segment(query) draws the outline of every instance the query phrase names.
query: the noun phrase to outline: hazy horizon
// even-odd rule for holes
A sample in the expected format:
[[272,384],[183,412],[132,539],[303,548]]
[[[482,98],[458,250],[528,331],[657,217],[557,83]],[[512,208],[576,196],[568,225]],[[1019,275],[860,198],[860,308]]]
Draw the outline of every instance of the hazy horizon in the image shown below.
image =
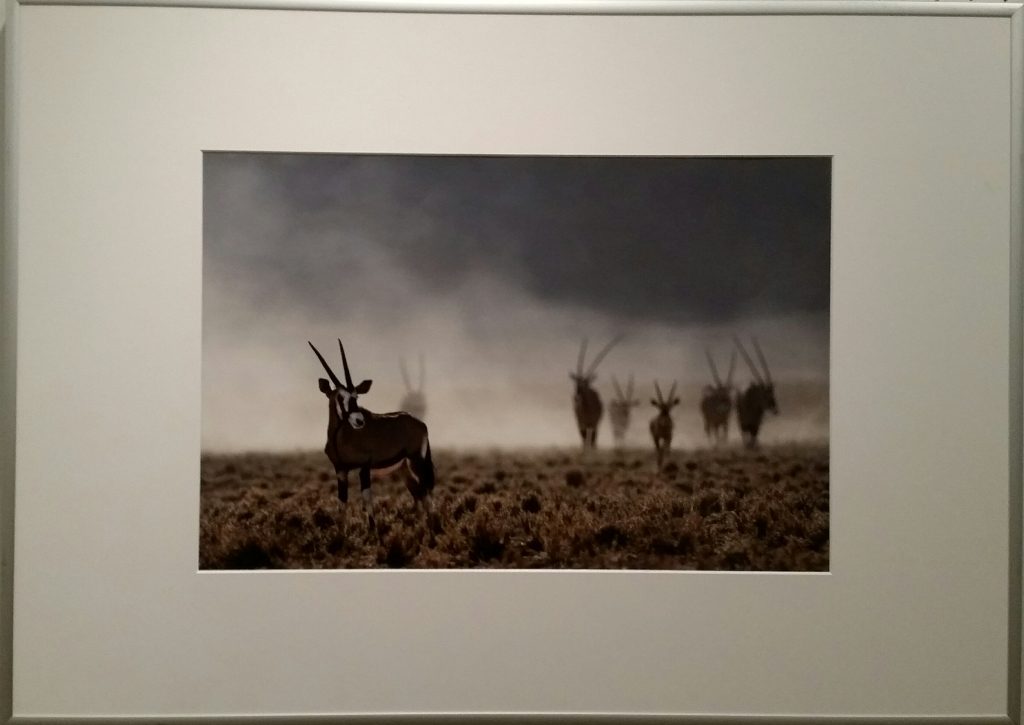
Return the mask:
[[[405,358],[415,379],[418,355],[426,359],[427,422],[435,448],[578,446],[569,376],[583,336],[593,354],[617,333],[627,335],[599,368],[596,386],[608,404],[613,374],[622,384],[634,374],[642,405],[635,411],[628,444],[649,445],[647,423],[655,412],[648,402],[655,378],[665,390],[675,379],[686,394],[676,416],[679,446],[702,444],[696,395],[710,380],[703,348],[710,348],[724,377],[734,335],[759,337],[778,387],[780,415],[765,422],[763,441],[827,438],[828,404],[830,161],[826,158],[758,159],[374,156],[206,153],[204,159],[203,451],[316,449],[324,445],[327,401],[316,387],[323,370],[306,343],[312,341],[341,375],[336,338],[344,340],[354,379],[375,381],[360,403],[377,413],[395,410],[404,392],[398,359]],[[744,386],[752,376],[738,359],[734,383]],[[603,447],[612,443],[607,413],[598,438]]]

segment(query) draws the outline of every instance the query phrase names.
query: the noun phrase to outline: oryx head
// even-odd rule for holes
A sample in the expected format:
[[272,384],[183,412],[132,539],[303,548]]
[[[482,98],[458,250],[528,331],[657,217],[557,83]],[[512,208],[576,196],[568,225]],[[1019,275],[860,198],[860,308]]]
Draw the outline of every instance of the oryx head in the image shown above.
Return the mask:
[[680,400],[675,394],[677,384],[674,381],[667,397],[663,396],[657,381],[654,384],[657,398],[651,398],[651,404],[657,408],[660,415],[669,416],[671,409],[680,403]]
[[343,426],[345,424],[356,430],[363,428],[366,423],[365,411],[358,406],[358,395],[368,392],[372,384],[372,380],[364,380],[358,385],[353,384],[343,344],[338,340],[345,376],[345,384],[341,382],[333,372],[322,355],[310,341],[309,344],[330,378],[330,383],[327,379],[319,378],[319,390],[332,400]]
[[762,368],[762,372],[758,370],[738,338],[734,337],[735,343],[746,363],[754,380],[748,390],[756,395],[762,410],[769,411],[777,415],[778,411],[774,390],[774,386],[766,359],[755,336],[751,338],[754,349]]
[[596,370],[599,364],[610,351],[621,339],[621,335],[614,338],[601,350],[588,367],[584,370],[588,341],[586,337],[582,340],[575,372],[570,371],[569,375],[575,385],[576,393],[580,394],[586,390],[590,389],[596,377]]
[[639,405],[640,401],[634,398],[634,379],[632,375],[628,378],[627,385],[624,392],[616,377],[613,374],[612,381],[616,396],[612,402],[613,405],[623,409],[628,409]]

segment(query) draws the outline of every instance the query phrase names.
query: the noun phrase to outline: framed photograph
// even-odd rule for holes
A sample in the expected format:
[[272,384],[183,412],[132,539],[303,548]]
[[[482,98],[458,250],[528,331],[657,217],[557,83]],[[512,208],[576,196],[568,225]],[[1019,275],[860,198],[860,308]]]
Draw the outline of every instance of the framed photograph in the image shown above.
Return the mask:
[[1021,4],[922,2],[529,2],[57,3],[12,1],[6,11],[3,294],[2,715],[16,722],[462,720],[669,720],[681,722],[1021,722],[1022,312],[1021,278],[1022,26]]

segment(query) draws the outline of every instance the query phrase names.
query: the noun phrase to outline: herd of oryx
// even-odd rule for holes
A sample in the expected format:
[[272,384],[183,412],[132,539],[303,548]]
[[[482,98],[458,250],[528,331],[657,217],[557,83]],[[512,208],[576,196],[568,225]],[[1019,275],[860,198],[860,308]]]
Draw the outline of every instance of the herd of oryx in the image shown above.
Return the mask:
[[[739,339],[734,337],[735,348],[732,353],[726,380],[722,381],[710,351],[705,350],[713,382],[704,387],[700,402],[700,410],[708,438],[716,445],[727,440],[729,421],[734,405],[741,436],[747,447],[755,447],[765,412],[778,413],[773,383],[767,361],[756,338],[751,339],[760,367],[756,366]],[[601,397],[593,385],[598,365],[622,337],[617,337],[608,343],[585,369],[587,340],[582,341],[575,371],[569,374],[575,386],[573,406],[584,451],[595,448],[597,432],[604,410]],[[682,401],[675,395],[676,383],[672,383],[667,396],[663,394],[658,381],[654,381],[655,398],[650,401],[657,411],[649,426],[655,449],[659,470],[668,452],[673,437],[674,425],[670,410]],[[613,375],[612,380],[615,396],[608,405],[615,444],[622,445],[629,427],[632,409],[641,403],[633,394],[633,376],[629,378],[625,391]],[[737,350],[746,362],[753,379],[744,391],[737,390],[732,383]]]
[[[370,527],[375,529],[373,499],[371,487],[372,474],[404,469],[408,491],[429,518],[431,507],[430,496],[436,481],[425,417],[424,362],[420,356],[418,385],[413,386],[403,359],[399,364],[406,389],[401,412],[373,413],[359,405],[358,396],[368,392],[373,381],[366,380],[354,385],[343,343],[338,340],[345,381],[340,380],[316,346],[309,344],[329,378],[319,378],[319,389],[328,400],[327,442],[324,449],[337,475],[337,495],[344,509],[348,499],[349,473],[357,472]],[[714,384],[705,386],[700,403],[706,433],[711,441],[718,444],[727,438],[728,425],[733,407],[745,445],[754,448],[765,412],[778,413],[773,384],[765,356],[755,337],[751,340],[760,365],[759,370],[737,337],[726,378],[723,383],[710,352],[705,350]],[[573,407],[584,452],[596,448],[597,431],[605,409],[594,385],[598,366],[622,337],[610,341],[586,367],[587,339],[581,343],[576,369],[569,374],[574,383]],[[669,451],[675,426],[670,412],[679,402],[674,381],[666,397],[657,381],[653,382],[657,398],[650,399],[658,414],[649,422],[659,471]],[[615,443],[622,444],[629,428],[632,411],[641,402],[633,397],[633,380],[631,376],[624,391],[613,376],[615,396],[608,406]],[[732,385],[737,349],[745,361],[754,380],[741,392]]]

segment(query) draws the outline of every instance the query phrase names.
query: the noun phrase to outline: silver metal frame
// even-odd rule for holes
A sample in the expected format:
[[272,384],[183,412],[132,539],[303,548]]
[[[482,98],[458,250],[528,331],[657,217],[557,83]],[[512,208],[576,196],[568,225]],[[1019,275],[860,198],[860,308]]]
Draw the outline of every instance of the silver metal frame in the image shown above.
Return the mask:
[[1012,17],[1019,7],[1019,3],[1001,3],[997,1],[967,2],[924,0],[21,0],[13,5],[130,6],[145,6],[252,9],[311,10],[359,12],[494,14],[522,14],[545,15],[563,14],[628,15],[850,15]]
[[[20,5],[141,6],[416,13],[654,15],[834,15],[982,17],[1004,18],[1010,23],[1012,44],[1011,103],[1011,247],[1009,260],[1010,288],[1009,470],[1009,627],[1006,715],[994,717],[897,717],[898,722],[934,725],[974,725],[1003,724],[1024,725],[1022,663],[1022,560],[1024,556],[1022,475],[1024,467],[1024,209],[1024,3],[887,0],[19,0],[8,0],[6,24],[0,33],[4,51],[0,58],[3,81],[0,94],[4,108],[0,128],[4,141],[4,162],[0,188],[3,194],[3,243],[0,247],[0,723],[98,723],[106,720],[94,718],[12,718],[14,537],[17,334],[16,330],[18,225],[17,190],[19,168],[17,114],[19,87],[18,9]],[[442,713],[425,715],[379,713],[371,715],[330,716],[190,717],[116,717],[117,723],[217,723],[293,725],[335,722],[353,723],[390,721],[430,725],[454,721],[503,725],[527,720],[535,725],[580,725],[584,723],[630,721],[658,725],[665,723],[782,725],[786,723],[844,725],[890,722],[892,717],[709,715],[684,716],[575,714],[571,715]]]

